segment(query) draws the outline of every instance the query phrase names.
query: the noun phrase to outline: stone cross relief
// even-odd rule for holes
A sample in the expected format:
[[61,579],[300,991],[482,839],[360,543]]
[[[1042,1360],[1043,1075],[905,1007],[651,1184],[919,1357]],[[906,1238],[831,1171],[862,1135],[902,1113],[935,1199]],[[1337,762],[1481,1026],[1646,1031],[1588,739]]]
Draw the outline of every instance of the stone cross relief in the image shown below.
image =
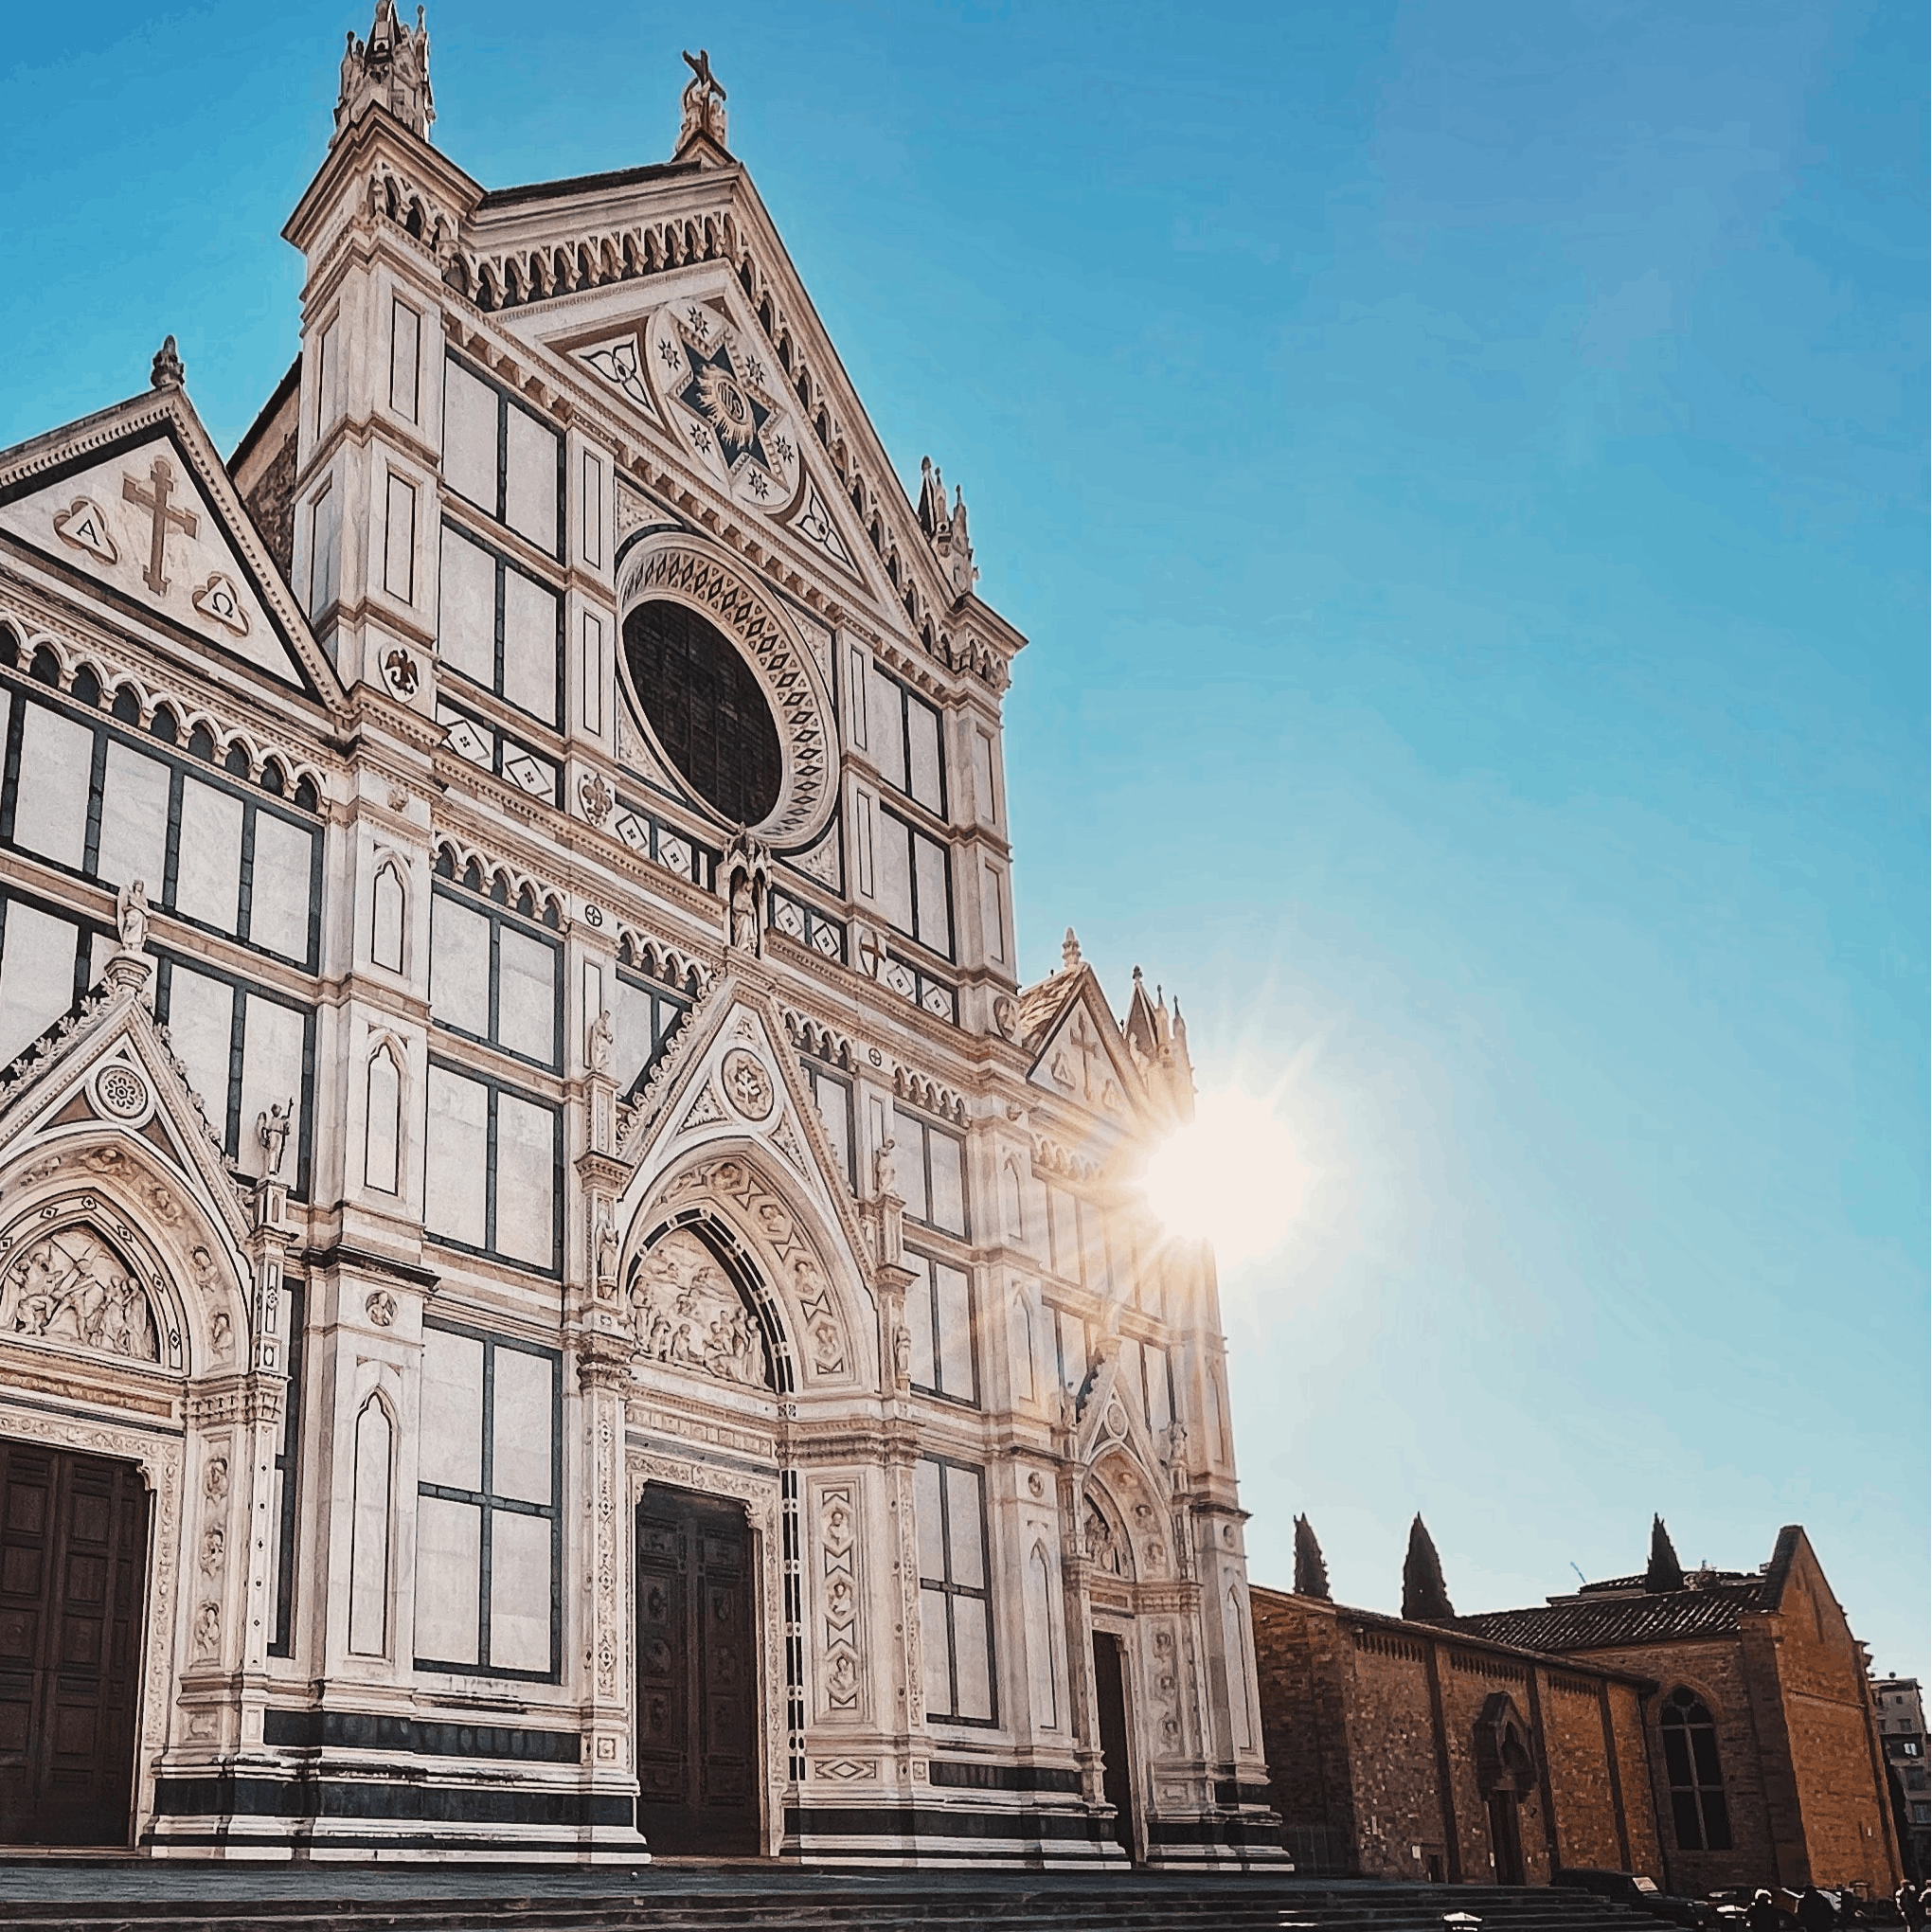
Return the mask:
[[123,477],[122,493],[127,502],[151,513],[151,538],[150,560],[143,576],[148,587],[158,596],[166,593],[170,584],[166,573],[166,539],[170,527],[191,540],[197,533],[199,521],[192,511],[171,507],[169,500],[174,487],[174,473],[166,459],[157,456],[151,466],[147,488],[131,476]]
[[1112,1077],[1112,1064],[1086,1011],[1078,1011],[1048,1067],[1053,1079],[1066,1091],[1088,1103],[1113,1111],[1120,1106],[1120,1091]]

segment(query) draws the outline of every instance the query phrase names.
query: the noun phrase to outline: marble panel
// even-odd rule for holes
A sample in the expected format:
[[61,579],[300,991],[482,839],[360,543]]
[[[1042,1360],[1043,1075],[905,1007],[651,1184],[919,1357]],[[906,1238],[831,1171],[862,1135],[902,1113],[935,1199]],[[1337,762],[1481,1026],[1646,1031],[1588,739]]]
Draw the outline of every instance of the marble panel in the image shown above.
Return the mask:
[[430,1001],[434,1019],[482,1038],[489,1036],[491,921],[486,914],[440,892],[433,896],[431,912]]
[[43,706],[29,703],[25,707],[20,747],[20,778],[13,830],[14,842],[31,851],[79,871],[84,853],[94,736],[92,729]]
[[0,1064],[11,1059],[67,1010],[73,999],[73,966],[79,936],[78,927],[15,899],[8,903],[5,916],[4,954],[0,954]]
[[477,1661],[479,1637],[481,1511],[478,1506],[430,1496],[419,1496],[417,1506],[417,1554],[415,1648],[417,1655],[442,1662],[472,1663]]
[[500,1511],[492,1512],[491,1581],[491,1664],[497,1669],[548,1671],[551,1662],[552,1528],[549,1518]]
[[422,1377],[420,1393],[419,1480],[429,1485],[476,1492],[482,1483],[482,1416],[483,1344],[477,1339],[426,1324],[423,1333]]
[[425,1140],[425,1224],[430,1230],[480,1248],[485,1239],[488,1158],[488,1090],[480,1083],[432,1065],[427,1078],[427,1129]]
[[233,933],[237,927],[243,811],[242,799],[188,777],[183,780],[175,903],[180,912],[225,933]]
[[165,874],[170,772],[168,765],[116,741],[110,741],[106,755],[97,873],[102,883],[118,886],[138,879],[144,882],[152,900],[160,900]]
[[305,961],[308,952],[314,833],[271,812],[259,809],[256,814],[249,935],[253,942],[294,961]]

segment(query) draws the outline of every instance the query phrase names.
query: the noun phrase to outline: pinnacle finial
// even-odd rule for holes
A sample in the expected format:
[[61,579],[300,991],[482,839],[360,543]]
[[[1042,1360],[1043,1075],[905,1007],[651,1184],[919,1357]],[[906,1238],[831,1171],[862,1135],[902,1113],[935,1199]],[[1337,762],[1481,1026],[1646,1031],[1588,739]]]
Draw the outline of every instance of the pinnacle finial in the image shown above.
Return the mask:
[[408,29],[399,20],[394,0],[378,0],[367,44],[349,31],[341,64],[338,99],[334,113],[334,128],[338,136],[369,104],[384,106],[398,122],[425,140],[436,116],[429,78],[429,43],[423,7],[418,6],[416,27]]
[[682,57],[693,75],[681,96],[682,118],[674,159],[684,160],[693,148],[700,150],[698,159],[728,163],[726,92],[712,71],[707,50],[701,48],[695,57],[687,49]]
[[1073,926],[1068,926],[1062,946],[1062,968],[1066,972],[1082,963],[1082,950]]
[[165,339],[163,344],[152,359],[151,380],[151,385],[156,389],[180,389],[185,384],[185,367],[178,353],[175,337],[170,333]]

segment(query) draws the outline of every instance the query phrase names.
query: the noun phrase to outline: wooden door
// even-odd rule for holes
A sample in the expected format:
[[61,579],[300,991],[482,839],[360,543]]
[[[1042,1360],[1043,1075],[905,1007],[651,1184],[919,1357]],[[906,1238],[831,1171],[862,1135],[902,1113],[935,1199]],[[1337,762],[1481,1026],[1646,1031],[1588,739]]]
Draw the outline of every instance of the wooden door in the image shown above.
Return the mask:
[[1519,1798],[1513,1791],[1498,1789],[1492,1793],[1487,1801],[1494,1854],[1495,1882],[1500,1885],[1520,1886],[1527,1883],[1520,1831]]
[[1136,1855],[1133,1787],[1123,1666],[1119,1640],[1110,1634],[1095,1633],[1093,1642],[1098,1726],[1103,1759],[1102,1788],[1105,1800],[1115,1808],[1112,1834],[1131,1859]]
[[67,1846],[126,1844],[129,1835],[143,1601],[146,1589],[147,1496],[136,1470],[125,1464],[0,1440],[0,1843]]
[[762,1850],[759,1789],[757,1637],[753,1619],[752,1541],[742,1510],[652,1484],[638,1506],[636,1531],[638,1825],[654,1852],[666,1855],[756,1855]]

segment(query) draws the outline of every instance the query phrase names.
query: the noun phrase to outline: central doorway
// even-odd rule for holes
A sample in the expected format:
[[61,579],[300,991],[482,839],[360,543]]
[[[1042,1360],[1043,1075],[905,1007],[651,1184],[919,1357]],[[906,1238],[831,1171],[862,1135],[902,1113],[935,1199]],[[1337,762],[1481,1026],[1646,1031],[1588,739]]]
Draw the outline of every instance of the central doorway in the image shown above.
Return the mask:
[[638,1827],[654,1852],[666,1855],[756,1855],[762,1851],[759,1785],[757,1639],[753,1617],[752,1538],[742,1509],[652,1483],[638,1503],[636,1531]]
[[117,1846],[128,1842],[134,1757],[148,1508],[140,1475],[130,1465],[0,1439],[0,1844],[54,1846]]
[[1118,1637],[1098,1631],[1092,1637],[1099,1735],[1102,1755],[1102,1794],[1114,1810],[1112,1834],[1131,1860],[1136,1853],[1123,1660]]

